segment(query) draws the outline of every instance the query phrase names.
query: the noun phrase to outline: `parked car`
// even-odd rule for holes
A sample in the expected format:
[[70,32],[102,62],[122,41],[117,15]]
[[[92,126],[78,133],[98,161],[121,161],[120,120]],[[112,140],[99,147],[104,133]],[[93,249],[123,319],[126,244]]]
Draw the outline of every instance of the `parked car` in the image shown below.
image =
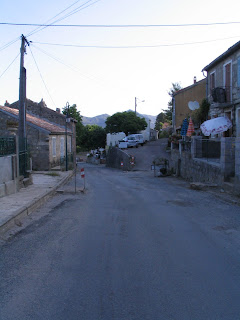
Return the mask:
[[127,147],[134,147],[138,148],[139,143],[134,136],[128,136],[124,138],[123,141],[127,142]]
[[143,146],[145,141],[144,140],[143,134],[132,134],[127,137],[135,137],[133,138],[139,142],[137,143]]

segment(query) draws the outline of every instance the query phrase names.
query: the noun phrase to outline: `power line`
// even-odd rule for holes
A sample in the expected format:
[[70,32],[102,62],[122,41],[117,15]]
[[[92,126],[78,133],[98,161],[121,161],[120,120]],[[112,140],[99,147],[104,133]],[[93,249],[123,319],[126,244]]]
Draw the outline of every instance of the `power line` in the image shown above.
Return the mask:
[[20,54],[19,52],[18,54],[10,64],[3,72],[0,76],[0,79],[10,67],[15,61],[19,56]]
[[18,41],[19,41],[20,37],[17,38],[13,40],[8,43],[7,43],[1,47],[0,46],[0,51],[2,51],[10,46]]
[[[240,21],[228,22],[220,22],[206,23],[174,24],[137,24],[133,25],[129,24],[124,25],[126,24],[113,25],[109,24],[99,25],[95,24],[91,25],[69,24],[54,24],[54,23],[62,20],[78,12],[79,11],[84,9],[102,0],[98,0],[94,2],[85,7],[78,10],[76,9],[72,12],[50,24],[46,24],[26,23],[18,23],[4,22],[0,22],[0,25],[21,26],[28,26],[49,27],[69,27],[90,28],[149,28],[170,27],[182,27],[203,26],[212,26],[221,25],[240,24]],[[87,3],[93,0],[88,0],[85,4]],[[83,3],[83,5],[81,7],[85,5]]]
[[74,10],[63,17],[53,23],[60,21],[61,21],[66,18],[74,14],[87,8],[91,6],[100,1],[102,0],[97,0],[87,5],[86,4],[94,0],[89,0],[87,1],[82,5],[75,9]]
[[57,46],[68,47],[87,48],[91,48],[110,49],[126,49],[145,48],[149,48],[168,47],[179,46],[192,45],[199,44],[208,43],[225,40],[236,38],[239,38],[239,36],[235,36],[235,37],[222,38],[218,39],[209,40],[193,42],[180,43],[170,44],[164,44],[150,45],[146,45],[126,46],[109,46],[91,45],[87,45],[67,44],[51,43],[37,42],[33,42],[35,43],[45,45]]
[[[76,1],[66,8],[57,14],[52,18],[46,21],[46,24],[61,14],[73,6],[80,1],[82,0],[78,0]],[[39,25],[38,28],[35,29],[26,36],[30,36],[39,31],[41,30],[38,30],[42,28],[40,27],[47,27],[47,25],[43,26],[45,25]],[[51,25],[50,23],[49,27]]]
[[41,78],[44,85],[48,94],[54,105],[56,108],[56,105],[54,101],[51,96],[46,84],[41,73],[35,58],[32,52],[31,47],[30,48],[29,46],[30,50],[31,53],[36,66]]
[[[94,0],[89,0],[84,3],[70,12],[64,16],[54,21],[50,24],[42,24],[37,25],[37,24],[34,26],[38,26],[41,28],[38,28],[32,31],[28,36],[30,36],[48,27],[53,27],[55,23],[61,21],[70,16],[80,11],[81,10],[83,10],[101,0],[98,0],[86,6],[89,2],[93,1]],[[54,17],[48,21],[54,20],[53,19],[56,17],[67,10],[75,4],[81,0],[79,0],[73,3],[73,4],[62,11]]]
[[77,67],[66,64],[65,62],[49,53],[44,50],[40,49],[38,46],[34,45],[32,45],[33,47],[46,55],[59,63],[74,71],[75,72],[77,72],[83,77],[96,82],[97,83],[102,86],[103,85],[99,82],[102,80],[95,78],[96,77],[86,75],[81,72],[80,71]]

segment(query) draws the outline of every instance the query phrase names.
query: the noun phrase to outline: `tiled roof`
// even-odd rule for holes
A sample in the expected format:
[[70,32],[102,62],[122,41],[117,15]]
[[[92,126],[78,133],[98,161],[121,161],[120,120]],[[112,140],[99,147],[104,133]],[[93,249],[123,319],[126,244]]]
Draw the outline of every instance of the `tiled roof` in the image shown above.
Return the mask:
[[[51,123],[47,121],[34,116],[27,113],[26,116],[26,121],[31,124],[35,125],[52,133],[65,133],[65,129],[58,125]],[[3,111],[18,117],[19,111],[19,110],[5,106],[0,106],[0,112],[1,110]]]
[[229,56],[234,53],[238,50],[240,49],[240,41],[239,41],[236,43],[221,55],[218,57],[205,67],[204,67],[202,71],[207,71],[211,68],[213,67],[220,62],[225,59]]

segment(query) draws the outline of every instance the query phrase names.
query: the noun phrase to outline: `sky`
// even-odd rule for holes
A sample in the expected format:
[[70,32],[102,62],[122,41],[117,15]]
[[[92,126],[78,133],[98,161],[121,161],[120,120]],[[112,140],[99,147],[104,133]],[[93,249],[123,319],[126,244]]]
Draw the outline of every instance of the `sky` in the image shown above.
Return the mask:
[[[157,115],[168,106],[169,97],[168,92],[174,82],[178,82],[183,88],[193,84],[194,75],[199,80],[203,79],[202,69],[231,46],[240,40],[240,1],[204,0],[199,1],[191,0],[167,0],[44,0],[39,1],[21,0],[0,0],[0,105],[4,104],[6,100],[10,103],[17,101],[19,94],[19,76],[21,36],[23,34],[29,42],[24,59],[25,66],[27,70],[27,98],[39,103],[42,98],[50,109],[64,108],[68,102],[71,105],[76,104],[81,115],[91,117],[106,113],[110,115],[130,109],[134,110],[136,96],[137,100],[137,111],[142,114]],[[10,25],[10,23],[27,24],[53,24],[36,30],[36,26]],[[65,25],[79,25],[79,27],[69,27]]]

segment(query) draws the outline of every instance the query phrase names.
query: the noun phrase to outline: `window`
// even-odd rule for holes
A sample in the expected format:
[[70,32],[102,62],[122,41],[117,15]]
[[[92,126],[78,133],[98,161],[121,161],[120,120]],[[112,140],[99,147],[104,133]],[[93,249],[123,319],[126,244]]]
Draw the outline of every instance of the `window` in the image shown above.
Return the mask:
[[212,90],[216,87],[215,78],[215,71],[211,73],[210,74],[210,90],[212,93]]
[[63,157],[64,157],[64,137],[61,137],[60,142],[60,156]]
[[52,137],[52,156],[55,157],[56,157],[56,137]]

